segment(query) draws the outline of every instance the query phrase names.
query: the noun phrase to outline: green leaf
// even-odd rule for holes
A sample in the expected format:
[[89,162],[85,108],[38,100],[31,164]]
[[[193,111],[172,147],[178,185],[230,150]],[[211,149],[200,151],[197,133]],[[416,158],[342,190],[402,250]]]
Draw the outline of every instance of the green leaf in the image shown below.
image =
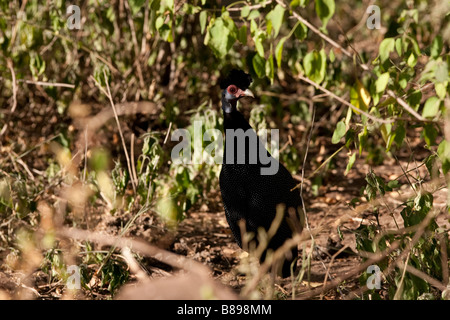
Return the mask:
[[[345,144],[345,145],[349,150],[355,139],[355,135],[356,135],[355,131],[351,128],[349,128],[346,133],[344,138]],[[347,125],[346,126],[347,128]]]
[[303,60],[303,66],[306,74],[310,79],[313,74],[314,64],[315,57],[314,59],[315,50],[306,54],[306,55]]
[[405,89],[408,83],[409,76],[408,76],[404,74],[400,74],[399,80],[398,83],[402,89]]
[[[349,127],[350,125],[351,117],[352,119],[353,110],[350,106],[348,109],[347,107],[347,114],[345,120],[346,127]],[[354,88],[350,89],[353,90],[353,89]]]
[[255,72],[259,78],[260,78],[264,77],[265,73],[265,59],[260,56],[259,54],[255,54],[252,60],[252,64]]
[[437,130],[433,124],[425,124],[423,128],[423,136],[425,141],[428,146],[432,146],[436,145],[436,139],[438,135],[438,131]]
[[338,144],[342,137],[344,137],[347,130],[344,122],[343,121],[339,121],[341,122],[338,122],[337,126],[334,132],[331,140],[333,144]]
[[333,15],[335,11],[335,4],[334,0],[315,0],[315,9],[318,16],[321,20],[322,21],[322,25],[321,30],[326,33],[326,25]]
[[298,22],[298,24],[294,31],[294,34],[297,39],[301,41],[305,40],[307,36],[308,32],[308,30],[307,26],[300,22]]
[[209,39],[208,44],[211,48],[216,56],[223,58],[229,51],[232,47],[236,39],[236,33],[235,26],[233,20],[229,17],[225,19],[220,17],[214,21],[212,26],[209,29]]
[[274,37],[277,37],[278,34],[282,25],[283,20],[284,16],[285,10],[280,4],[277,4],[273,10],[269,12],[266,16],[266,20],[271,22],[274,33]]
[[395,129],[391,132],[387,141],[386,151],[388,152],[391,148],[393,141],[398,146],[396,147],[401,147],[405,137],[406,137],[406,130],[403,124],[403,123],[398,124]]
[[270,20],[266,20],[266,33],[269,35],[273,34],[272,33],[273,26],[272,25],[272,21]]
[[433,206],[433,195],[430,193],[425,193],[423,194],[419,193],[413,202],[408,202],[406,207],[401,211],[401,215],[404,221],[404,227],[408,227],[419,224],[425,218],[427,214]]
[[411,68],[415,68],[414,67],[417,63],[417,57],[415,53],[413,52],[411,52],[407,61],[408,66],[410,66]]
[[256,50],[259,55],[263,58],[264,58],[264,51],[263,42],[264,36],[263,32],[259,32],[259,30],[254,36],[253,38]]
[[446,95],[446,90],[448,83],[449,82],[444,82],[440,83],[435,83],[435,90],[438,97],[442,100],[444,100]]
[[398,180],[392,180],[388,182],[387,185],[390,189],[400,188],[401,186],[401,185]]
[[441,35],[437,35],[433,41],[431,45],[431,53],[430,51],[431,58],[435,59],[439,57],[440,53],[442,52],[443,46],[443,42],[442,37]]
[[439,145],[437,151],[437,153],[442,163],[442,169],[444,174],[448,174],[447,173],[450,169],[450,144],[447,140],[443,140]]
[[397,38],[395,41],[395,48],[397,53],[399,57],[401,57],[403,52],[402,47],[402,38]]
[[309,0],[293,0],[292,2],[291,0],[290,7],[293,9],[299,6],[303,7],[304,8],[309,2]]
[[404,125],[403,124],[399,124],[396,128],[395,130],[394,139],[395,142],[398,147],[401,147],[406,136],[406,130]]
[[252,10],[248,16],[247,19],[249,20],[253,20],[259,16],[260,14],[261,13],[257,10]]
[[390,52],[392,52],[393,51],[395,46],[395,42],[394,38],[385,38],[381,43],[379,47],[379,56],[382,63],[386,61],[389,57]]
[[359,155],[361,156],[363,150],[366,150],[368,137],[368,131],[366,126],[365,126],[363,131],[358,134],[359,146]]
[[382,178],[378,176],[371,170],[366,176],[365,179],[367,183],[365,190],[368,195],[368,200],[372,200],[373,199],[377,196],[377,192],[378,192],[383,195],[387,192],[385,191],[391,191]]
[[344,175],[347,175],[348,173],[351,169],[356,159],[356,152],[352,154],[349,158],[349,159],[346,169],[344,173]]
[[412,45],[413,52],[414,52],[416,56],[420,56],[421,54],[421,52],[418,44],[416,39],[412,38],[413,37],[408,37],[409,40]]
[[332,64],[335,60],[335,55],[333,49],[330,49],[329,54],[329,58],[331,63],[332,61]]
[[286,40],[286,38],[282,38],[278,43],[275,49],[275,55],[278,67],[281,67],[282,54],[284,43]]
[[438,61],[441,61],[442,63],[442,59],[440,58],[437,59],[439,60],[434,60],[430,59],[427,63],[424,69],[421,74],[420,81],[422,83],[424,83],[431,80],[435,78]]
[[164,18],[162,16],[158,16],[155,21],[155,28],[159,30],[164,24]]
[[439,61],[438,61],[436,67],[435,75],[436,79],[436,81],[441,83],[445,82],[449,79],[448,72],[448,67],[447,62]]
[[243,24],[241,28],[239,29],[238,34],[238,40],[244,45],[248,44],[247,43],[247,25]]
[[315,79],[319,83],[320,83],[324,80],[326,73],[326,63],[327,57],[324,49],[322,48],[319,53],[319,58],[317,62],[317,66],[319,70],[319,77]]
[[422,92],[419,90],[415,90],[417,91],[413,91],[407,99],[408,104],[412,107],[417,111],[420,105],[420,104],[422,97]]
[[425,118],[432,118],[436,116],[439,110],[440,102],[440,101],[437,97],[433,96],[429,98],[428,98],[426,102],[423,110],[422,115]]
[[326,54],[323,48],[319,53],[315,50],[310,52],[304,57],[303,62],[304,69],[307,76],[312,80],[318,83],[320,83],[324,80],[326,72]]
[[[350,88],[350,103],[358,109],[360,109],[360,98],[357,90],[354,85],[353,87]],[[356,113],[359,114],[361,113],[355,110]]]
[[375,80],[370,81],[370,82],[368,90],[373,102],[373,105],[376,106],[378,105],[380,99],[382,94],[376,92],[376,80]]
[[381,93],[385,91],[386,88],[390,77],[388,72],[381,74],[380,76],[376,81],[375,83],[376,87],[376,91],[377,93]]
[[207,19],[207,11],[205,10],[200,12],[199,19],[201,29],[201,33],[203,34],[205,30]]
[[392,129],[392,124],[389,123],[385,124],[384,123],[380,125],[380,129],[382,136],[383,139],[386,143],[388,148],[389,137],[390,137]]
[[241,10],[241,16],[244,18],[248,16],[250,12],[250,7],[248,6],[244,6]]
[[170,21],[166,24],[163,24],[159,30],[159,33],[161,37],[164,41],[171,42],[173,42],[172,23],[172,21]]

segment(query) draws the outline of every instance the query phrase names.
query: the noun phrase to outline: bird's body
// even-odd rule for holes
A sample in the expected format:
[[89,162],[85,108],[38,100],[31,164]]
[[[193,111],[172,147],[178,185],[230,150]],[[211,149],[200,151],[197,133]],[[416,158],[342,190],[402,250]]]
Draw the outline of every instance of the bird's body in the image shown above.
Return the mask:
[[[236,108],[237,99],[229,99],[229,95],[225,89],[222,98],[222,106],[224,117],[224,128],[226,133],[224,153],[224,158],[219,180],[226,217],[238,245],[242,248],[241,229],[239,225],[240,220],[245,221],[245,231],[257,234],[258,228],[264,228],[267,232],[274,221],[277,211],[277,205],[285,205],[284,217],[279,227],[267,246],[268,249],[276,250],[288,239],[293,236],[293,227],[296,221],[298,227],[301,214],[302,201],[298,190],[291,191],[297,184],[287,169],[266,150],[264,145],[248,122]],[[230,136],[227,132],[239,132],[248,136],[245,146],[245,163],[239,163],[239,157],[243,154],[238,149],[239,134]],[[290,273],[290,265],[293,259],[297,257],[297,249],[293,248],[283,265],[282,275],[287,277]],[[236,72],[228,79],[231,83],[240,81],[232,78],[247,76],[244,72]],[[262,170],[270,167],[276,168],[276,171],[269,174],[262,174]],[[240,84],[241,95],[251,82]],[[234,149],[230,150],[230,139],[235,139]],[[252,161],[251,152],[257,152],[256,161]],[[260,259],[264,261],[266,250]],[[291,219],[292,223],[287,223]]]

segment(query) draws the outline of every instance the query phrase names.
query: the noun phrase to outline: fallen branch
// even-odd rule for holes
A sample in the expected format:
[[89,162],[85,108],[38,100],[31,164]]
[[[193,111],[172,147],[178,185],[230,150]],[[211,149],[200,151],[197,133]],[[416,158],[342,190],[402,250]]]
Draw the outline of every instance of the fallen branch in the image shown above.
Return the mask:
[[41,81],[23,80],[19,80],[19,82],[23,82],[29,84],[37,85],[41,86],[45,86],[62,87],[70,88],[74,89],[75,87],[76,86],[72,84],[62,83],[45,82]]
[[128,238],[96,233],[84,230],[73,228],[63,227],[56,231],[57,236],[67,238],[94,242],[100,245],[114,246],[122,249],[127,248],[135,252],[138,252],[146,256],[154,258],[173,267],[191,272],[203,276],[209,275],[210,271],[209,268],[200,263],[195,261],[165,250],[141,241]]

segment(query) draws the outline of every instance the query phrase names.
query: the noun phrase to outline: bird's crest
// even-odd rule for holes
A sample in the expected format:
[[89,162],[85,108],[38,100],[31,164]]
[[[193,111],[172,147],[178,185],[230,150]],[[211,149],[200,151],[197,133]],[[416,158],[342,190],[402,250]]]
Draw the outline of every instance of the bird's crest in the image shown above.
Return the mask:
[[241,70],[236,69],[232,69],[234,70],[231,70],[227,77],[223,79],[220,83],[221,90],[226,88],[230,85],[235,85],[242,90],[246,90],[250,85],[253,80],[252,79],[250,75]]

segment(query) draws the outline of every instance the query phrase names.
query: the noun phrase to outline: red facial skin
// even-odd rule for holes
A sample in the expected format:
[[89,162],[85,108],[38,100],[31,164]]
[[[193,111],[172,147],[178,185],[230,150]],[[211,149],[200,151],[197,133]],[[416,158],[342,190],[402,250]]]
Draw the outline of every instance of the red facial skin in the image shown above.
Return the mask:
[[227,89],[228,93],[235,96],[237,98],[239,98],[246,95],[245,92],[234,85],[229,85]]

